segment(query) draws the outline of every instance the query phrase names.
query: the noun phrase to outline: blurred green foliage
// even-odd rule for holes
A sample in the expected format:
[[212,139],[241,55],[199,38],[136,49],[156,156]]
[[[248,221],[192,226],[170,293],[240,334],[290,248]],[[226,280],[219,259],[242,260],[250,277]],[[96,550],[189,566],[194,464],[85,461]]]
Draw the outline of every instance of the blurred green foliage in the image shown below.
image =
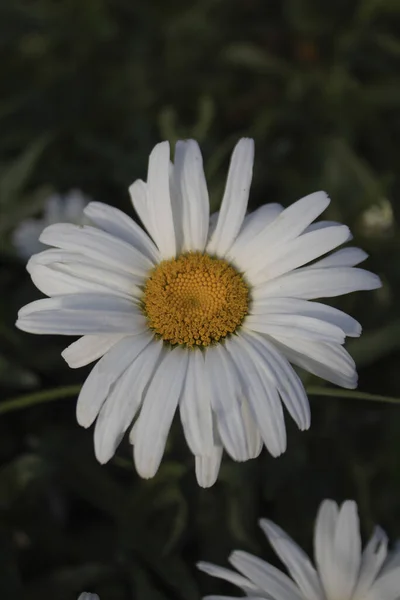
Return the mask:
[[[348,346],[359,366],[361,390],[400,398],[400,240],[395,221],[399,217],[400,111],[400,3],[396,0],[338,0],[201,0],[196,3],[118,0],[16,0],[0,3],[0,229],[1,253],[0,382],[4,398],[81,383],[89,370],[69,371],[59,354],[64,342],[58,338],[32,336],[16,331],[13,325],[18,307],[39,296],[11,245],[11,235],[18,222],[40,213],[48,193],[78,188],[88,195],[131,212],[126,188],[136,178],[145,176],[148,153],[158,140],[193,136],[201,142],[214,208],[219,206],[230,151],[242,134],[256,138],[256,158],[251,207],[270,201],[286,204],[316,189],[326,189],[333,199],[328,217],[346,222],[354,232],[356,242],[370,253],[369,268],[382,275],[384,289],[342,298],[337,304],[360,320],[366,333]],[[232,588],[195,572],[195,560],[206,559],[223,564],[230,550],[241,547],[275,560],[256,527],[261,515],[276,520],[310,551],[312,523],[321,498],[357,499],[366,535],[375,521],[387,528],[393,541],[400,536],[400,407],[362,401],[312,396],[313,425],[309,433],[300,433],[289,423],[289,449],[283,457],[274,460],[264,452],[258,460],[238,465],[225,458],[219,481],[211,490],[200,490],[195,483],[192,459],[176,422],[160,472],[153,481],[141,481],[134,472],[127,441],[107,467],[98,465],[93,455],[92,431],[83,431],[75,422],[73,397],[0,415],[0,597],[4,600],[72,600],[84,589],[98,592],[103,600],[197,600],[203,592],[230,592]],[[395,219],[387,229],[365,227],[365,211],[381,201],[390,205]]]

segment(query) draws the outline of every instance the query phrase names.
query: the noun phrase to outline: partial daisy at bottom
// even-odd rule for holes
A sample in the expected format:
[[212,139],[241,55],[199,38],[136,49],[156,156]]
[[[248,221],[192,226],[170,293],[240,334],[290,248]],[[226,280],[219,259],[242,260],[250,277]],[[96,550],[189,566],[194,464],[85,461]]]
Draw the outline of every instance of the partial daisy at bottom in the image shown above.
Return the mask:
[[[199,568],[210,575],[224,580],[240,588],[249,600],[398,600],[400,596],[400,551],[388,553],[388,539],[382,528],[376,527],[368,543],[362,552],[358,512],[356,503],[352,501],[345,501],[340,508],[333,500],[324,500],[321,505],[316,520],[314,535],[314,552],[315,568],[306,553],[278,526],[265,518],[260,520],[260,526],[267,537],[273,549],[288,571],[289,575],[259,558],[243,551],[235,551],[229,556],[229,561],[236,571],[204,562],[197,563]],[[210,595],[203,600],[237,600],[234,596]]]
[[195,140],[177,142],[172,165],[168,141],[157,144],[150,154],[147,181],[136,180],[130,188],[132,203],[147,232],[121,210],[93,201],[84,210],[93,227],[59,223],[45,228],[39,241],[53,247],[30,258],[27,268],[35,285],[50,298],[36,301],[20,309],[17,326],[28,333],[83,336],[65,349],[62,355],[72,369],[99,360],[82,386],[77,405],[77,421],[86,428],[96,422],[94,434],[95,454],[102,464],[111,459],[128,427],[137,471],[145,479],[154,476],[159,467],[175,411],[179,411],[186,441],[194,456],[198,484],[207,488],[217,480],[223,449],[237,462],[258,457],[264,444],[275,458],[284,452],[287,444],[283,405],[302,431],[310,427],[310,408],[305,390],[290,362],[341,387],[354,388],[357,384],[355,363],[343,347],[346,336],[357,337],[361,332],[361,325],[345,312],[312,300],[381,287],[378,276],[356,267],[368,256],[361,250],[350,246],[326,255],[352,238],[347,227],[331,221],[313,222],[328,207],[329,199],[325,192],[312,193],[285,209],[278,204],[267,204],[246,215],[253,165],[254,145],[252,139],[240,139],[233,152],[220,212],[210,216],[209,199],[200,150]]
[[87,592],[83,592],[78,598],[78,600],[100,600],[99,596],[96,594],[89,593]]

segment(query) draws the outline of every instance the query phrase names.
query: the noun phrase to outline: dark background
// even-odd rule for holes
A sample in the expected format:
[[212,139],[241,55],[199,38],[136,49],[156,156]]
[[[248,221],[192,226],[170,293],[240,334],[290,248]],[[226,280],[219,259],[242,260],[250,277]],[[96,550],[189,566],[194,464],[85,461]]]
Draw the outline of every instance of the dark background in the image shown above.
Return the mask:
[[[145,178],[149,151],[159,140],[194,136],[201,145],[214,208],[218,208],[231,150],[240,135],[253,136],[257,145],[251,209],[265,202],[290,203],[313,190],[326,189],[333,201],[326,217],[342,221],[351,226],[356,242],[371,255],[366,265],[382,277],[384,288],[373,292],[351,294],[336,303],[361,321],[365,333],[347,346],[359,365],[361,391],[400,398],[400,240],[395,220],[399,214],[400,64],[400,3],[396,0],[303,0],[203,0],[198,2],[114,0],[0,0],[0,286],[0,380],[3,402],[20,395],[82,383],[89,369],[69,370],[59,353],[72,339],[26,335],[13,327],[18,307],[39,296],[11,244],[13,229],[27,217],[39,216],[48,194],[78,188],[94,199],[115,205],[133,215],[126,188],[137,177]],[[31,399],[27,408],[0,404],[0,595],[3,600],[74,600],[83,589],[99,592],[102,600],[195,600],[205,593],[235,593],[231,587],[196,572],[195,561],[205,558],[225,565],[228,552],[240,547],[275,561],[256,524],[259,516],[273,518],[310,552],[312,527],[317,508],[323,497],[358,501],[364,535],[369,535],[374,522],[382,524],[394,542],[400,535],[400,407],[387,403],[316,395],[311,396],[313,423],[310,432],[299,433],[288,419],[289,450],[278,460],[263,452],[259,459],[240,465],[225,457],[218,483],[208,491],[196,487],[192,458],[176,422],[161,469],[153,481],[141,481],[135,473],[127,440],[107,467],[98,465],[93,454],[92,432],[81,429],[75,421],[75,396],[45,403]],[[323,384],[304,375],[307,386]]]

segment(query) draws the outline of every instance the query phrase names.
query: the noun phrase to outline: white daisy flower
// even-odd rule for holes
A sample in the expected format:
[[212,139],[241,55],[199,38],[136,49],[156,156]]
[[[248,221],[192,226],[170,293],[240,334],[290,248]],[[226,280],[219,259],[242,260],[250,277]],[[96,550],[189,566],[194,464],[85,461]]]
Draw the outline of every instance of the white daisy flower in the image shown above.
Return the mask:
[[284,210],[279,204],[267,204],[245,217],[252,174],[254,146],[251,139],[241,139],[234,150],[219,216],[209,221],[209,200],[199,147],[193,140],[176,143],[175,162],[171,165],[169,143],[159,143],[150,154],[147,184],[139,179],[130,188],[133,204],[149,235],[117,208],[94,202],[86,207],[85,214],[96,227],[56,224],[45,229],[39,240],[55,247],[31,258],[27,267],[36,286],[51,298],[33,302],[20,310],[17,326],[26,332],[84,336],[66,348],[62,355],[72,369],[100,359],[83,385],[77,404],[77,422],[88,428],[97,418],[94,436],[96,456],[101,463],[109,461],[132,421],[136,419],[129,438],[134,446],[134,459],[138,473],[145,479],[156,475],[174,415],[178,406],[186,440],[196,459],[196,472],[199,485],[211,486],[217,478],[223,447],[234,460],[243,461],[257,457],[264,443],[274,457],[286,450],[286,434],[282,402],[301,430],[310,426],[310,411],[306,392],[289,361],[343,387],[355,388],[357,380],[354,362],[342,346],[346,336],[359,336],[362,328],[352,317],[334,308],[308,300],[380,287],[378,276],[354,267],[367,257],[361,249],[347,247],[309,265],[350,238],[348,227],[328,221],[310,225],[330,203],[324,191],[311,194]]
[[[356,502],[346,500],[340,508],[333,500],[324,500],[321,505],[317,517],[314,536],[314,545],[315,567],[302,549],[277,525],[266,519],[260,519],[260,525],[277,555],[285,565],[289,573],[290,577],[272,565],[244,551],[234,551],[228,560],[240,573],[205,562],[198,563],[199,568],[210,575],[223,579],[237,586],[245,593],[248,600],[315,600],[398,600],[400,596],[400,552],[388,555],[388,538],[381,528],[376,527],[363,553],[359,528],[359,521]],[[236,600],[233,596],[208,595],[204,600]]]
[[83,592],[78,598],[78,600],[100,600],[99,596],[96,594],[89,593],[87,592]]
[[18,254],[23,258],[28,258],[46,248],[39,240],[40,235],[45,228],[50,225],[61,222],[65,222],[77,224],[81,224],[86,221],[83,211],[89,201],[79,190],[72,190],[64,196],[56,194],[51,195],[46,201],[42,218],[34,219],[32,218],[22,221],[14,231],[13,236],[13,244],[16,249]]

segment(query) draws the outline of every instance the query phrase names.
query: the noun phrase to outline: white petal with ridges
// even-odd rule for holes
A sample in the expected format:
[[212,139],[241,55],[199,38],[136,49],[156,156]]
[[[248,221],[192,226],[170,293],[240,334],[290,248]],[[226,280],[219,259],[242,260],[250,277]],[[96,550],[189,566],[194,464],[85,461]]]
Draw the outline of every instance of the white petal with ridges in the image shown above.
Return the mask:
[[160,258],[159,251],[142,228],[123,212],[116,208],[100,202],[90,202],[84,211],[88,218],[98,227],[104,231],[130,244],[150,259],[154,263],[159,262]]
[[103,356],[107,352],[118,342],[125,337],[125,334],[115,334],[113,335],[85,335],[65,348],[61,355],[67,363],[70,368],[78,368],[87,365]]
[[338,327],[344,332],[346,336],[357,337],[361,334],[361,326],[355,319],[343,312],[331,306],[316,302],[301,299],[282,297],[284,298],[267,298],[263,300],[256,300],[252,303],[251,312],[252,315],[262,315],[264,319],[269,319],[269,316],[275,314],[292,314],[306,316],[325,321]]
[[211,387],[211,402],[220,436],[226,450],[236,461],[244,461],[249,458],[245,425],[244,424],[239,400],[240,386],[236,372],[230,356],[221,344],[206,350],[205,357],[206,376]]
[[154,241],[155,239],[155,229],[153,224],[149,205],[147,184],[142,180],[138,179],[132,183],[128,190],[130,195],[133,206],[144,227]]
[[244,394],[247,399],[255,422],[260,432],[262,438],[269,452],[274,456],[278,456],[286,450],[286,433],[282,405],[274,383],[262,367],[258,357],[252,350],[251,345],[242,337],[238,339],[227,339],[226,348],[231,355],[240,374]]
[[354,600],[361,600],[372,585],[378,574],[387,556],[388,539],[384,531],[379,527],[375,527],[373,534],[363,552],[358,580],[356,588],[354,592]]
[[294,581],[296,582],[304,596],[308,600],[321,600],[324,596],[318,575],[308,556],[304,552],[282,529],[272,522],[266,519],[261,519],[259,523],[261,527],[275,551],[287,568]]
[[111,387],[151,340],[152,336],[147,332],[139,335],[126,337],[119,342],[99,360],[85,381],[79,395],[76,409],[78,423],[84,427],[89,427],[95,419],[103,403],[107,397]]
[[170,351],[165,351],[165,355],[150,383],[143,402],[143,406],[136,424],[134,440],[134,458],[137,471],[142,477],[147,478],[153,477],[158,470],[163,454],[168,434],[177,406],[184,382],[187,367],[188,351],[178,347]]
[[369,592],[364,596],[363,600],[398,600],[400,596],[400,566],[395,569],[386,573],[377,579],[371,587]]
[[177,141],[175,151],[173,180],[181,199],[181,213],[180,218],[182,226],[183,240],[182,251],[203,251],[207,241],[209,222],[209,201],[207,185],[205,178],[201,153],[198,144],[193,140]]
[[304,340],[280,336],[279,338],[275,336],[273,341],[288,359],[292,363],[320,377],[337,385],[350,389],[354,389],[357,385],[357,375],[354,361],[345,349],[340,345],[321,342],[311,342],[308,340]]
[[128,335],[143,332],[147,327],[146,320],[132,302],[121,297],[96,294],[85,294],[81,294],[60,296],[36,301],[25,306],[19,311],[16,326],[22,330],[32,333],[47,334],[72,335],[99,334],[109,333],[113,334],[124,333]]
[[243,592],[247,594],[257,594],[264,592],[258,588],[247,578],[240,575],[236,572],[226,568],[220,567],[204,561],[199,561],[196,566],[202,571],[213,577],[216,577],[228,582],[242,589]]
[[241,400],[241,407],[242,417],[244,425],[246,435],[248,452],[250,459],[258,457],[262,450],[263,446],[263,441],[257,424],[254,418],[252,411],[246,398],[242,397]]
[[342,344],[345,340],[345,336],[342,330],[337,326],[318,319],[306,316],[286,313],[276,314],[271,313],[266,317],[263,315],[249,315],[245,320],[243,324],[246,328],[275,337],[286,336],[284,337],[305,339],[313,341],[322,341]]
[[346,241],[350,230],[345,226],[336,226],[303,234],[294,240],[276,246],[273,253],[266,253],[264,262],[261,269],[257,260],[256,266],[249,265],[246,271],[246,276],[253,285],[259,285],[266,281],[280,276],[306,264],[311,261],[332,250]]
[[[208,595],[203,597],[203,600],[237,600],[237,597],[229,596],[212,595]],[[246,600],[265,600],[265,596],[259,597],[261,596],[256,596],[250,595],[252,596],[246,596]]]
[[205,371],[204,356],[202,351],[196,350],[188,352],[188,363],[185,382],[183,388],[179,404],[181,420],[186,440],[193,454],[198,455],[211,455],[213,451],[213,423],[210,396],[210,391]]
[[371,290],[381,287],[381,282],[378,276],[362,269],[346,267],[319,268],[315,268],[311,266],[288,273],[259,286],[254,287],[252,291],[254,299],[258,300],[269,297],[278,297],[287,296],[296,298],[311,299],[326,297],[333,297],[361,290]]
[[368,254],[359,248],[355,247],[350,247],[348,248],[343,248],[316,262],[309,266],[312,268],[317,268],[348,267],[353,267],[368,259]]
[[81,227],[70,224],[56,224],[48,227],[43,231],[40,237],[40,242],[65,250],[80,253],[102,264],[118,270],[122,270],[140,277],[146,277],[149,271],[153,266],[152,261],[131,245],[107,233],[95,228],[87,226]]
[[314,534],[314,546],[315,560],[324,589],[328,592],[335,589],[336,579],[342,575],[337,573],[335,560],[334,547],[334,539],[339,511],[337,504],[330,500],[326,500],[321,503],[317,516]]
[[222,446],[214,446],[210,454],[206,456],[195,456],[195,468],[197,481],[200,486],[204,488],[208,488],[214,485],[218,477],[223,451]]
[[143,279],[125,272],[119,272],[89,260],[73,262],[69,260],[54,261],[43,264],[44,260],[48,260],[50,256],[30,263],[29,268],[32,280],[38,289],[43,293],[49,296],[56,296],[69,294],[94,293],[118,295],[126,298],[137,299],[143,294],[137,284]]
[[254,261],[254,257],[260,257],[268,256],[276,246],[283,245],[299,236],[311,222],[321,214],[329,204],[330,201],[325,192],[316,192],[299,200],[284,210],[273,222],[269,224],[257,235],[253,239],[236,257],[238,262],[243,267],[250,267]]
[[[237,237],[227,255],[227,258],[235,262],[240,262],[240,258],[241,254],[252,241],[264,228],[275,220],[279,214],[283,211],[283,207],[279,204],[267,204],[260,207],[245,217],[243,224]],[[238,267],[243,267],[240,263]]]
[[224,194],[216,227],[207,247],[207,252],[222,257],[228,252],[240,230],[246,211],[247,207],[252,176],[254,157],[254,142],[252,139],[244,138],[237,143],[232,155]]
[[290,578],[276,568],[262,560],[246,552],[240,551],[234,551],[229,558],[229,562],[241,573],[259,588],[272,597],[281,600],[304,600],[300,591]]
[[249,343],[251,348],[257,352],[260,363],[260,368],[263,368],[268,376],[276,387],[289,413],[296,423],[300,430],[304,430],[309,428],[311,419],[309,401],[303,385],[300,379],[284,355],[279,352],[271,341],[260,335],[253,332],[243,331],[242,335]]
[[94,439],[96,456],[100,463],[105,463],[113,456],[125,432],[131,424],[142,402],[143,393],[155,370],[162,348],[162,342],[152,340],[131,363],[112,388],[100,411],[96,423]]
[[161,142],[154,147],[149,157],[147,185],[149,214],[153,231],[152,236],[160,252],[162,259],[169,259],[175,257],[177,248],[176,243],[172,209],[171,204],[169,178],[170,180],[170,148],[168,142]]

